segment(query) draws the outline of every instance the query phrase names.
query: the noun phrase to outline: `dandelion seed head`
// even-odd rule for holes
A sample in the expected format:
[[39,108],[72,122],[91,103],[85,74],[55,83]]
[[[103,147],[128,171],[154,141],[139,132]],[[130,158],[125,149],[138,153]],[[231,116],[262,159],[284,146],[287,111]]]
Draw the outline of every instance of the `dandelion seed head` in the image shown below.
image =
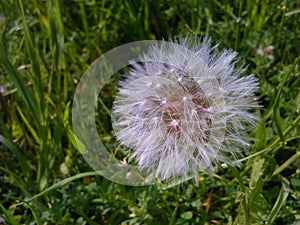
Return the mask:
[[124,145],[131,149],[131,156],[129,160],[136,160],[141,170],[146,170],[153,174],[161,180],[185,178],[192,175],[198,183],[198,172],[205,170],[212,172],[218,163],[234,164],[233,160],[239,156],[243,147],[249,145],[248,130],[253,129],[257,118],[252,111],[257,105],[253,95],[258,88],[257,81],[253,75],[243,76],[245,68],[235,68],[237,54],[228,50],[224,51],[217,55],[216,46],[210,47],[210,41],[207,37],[203,42],[196,40],[192,42],[191,38],[184,38],[170,45],[153,46],[141,59],[142,64],[138,63],[133,64],[131,71],[124,77],[128,77],[120,85],[120,90],[113,105],[114,127],[117,139]]

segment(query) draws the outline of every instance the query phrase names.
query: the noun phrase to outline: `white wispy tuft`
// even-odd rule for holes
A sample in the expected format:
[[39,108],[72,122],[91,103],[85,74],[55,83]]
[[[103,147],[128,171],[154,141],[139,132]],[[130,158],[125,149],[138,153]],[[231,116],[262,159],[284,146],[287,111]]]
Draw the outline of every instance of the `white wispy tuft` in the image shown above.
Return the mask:
[[237,53],[227,50],[218,53],[215,46],[211,47],[209,38],[205,38],[202,42],[188,38],[182,38],[177,42],[169,42],[172,44],[163,44],[152,47],[150,51],[141,58],[141,63],[134,63],[131,70],[120,83],[119,92],[113,106],[114,125],[116,136],[121,143],[131,149],[132,153],[131,158],[136,160],[141,170],[145,169],[152,173],[162,180],[182,178],[187,178],[191,173],[197,181],[199,171],[213,171],[218,162],[225,163],[233,165],[235,160],[249,143],[248,131],[254,128],[257,118],[252,112],[257,105],[254,94],[258,89],[258,83],[254,75],[244,76],[245,67],[236,68]]

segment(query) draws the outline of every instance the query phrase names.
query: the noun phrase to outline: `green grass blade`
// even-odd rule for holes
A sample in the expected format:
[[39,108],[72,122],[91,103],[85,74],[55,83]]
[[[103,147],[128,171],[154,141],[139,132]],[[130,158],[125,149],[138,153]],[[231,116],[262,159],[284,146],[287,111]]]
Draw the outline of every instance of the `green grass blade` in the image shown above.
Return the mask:
[[282,178],[282,187],[275,203],[271,211],[268,216],[266,224],[273,224],[274,221],[278,213],[282,207],[285,203],[289,194],[289,182],[286,178]]
[[31,196],[32,195],[28,190],[27,188],[33,188],[30,183],[26,183],[26,181],[24,181],[24,179],[13,172],[5,168],[0,166],[0,170],[1,170],[6,173],[10,175],[13,179],[13,184],[15,181],[15,184],[14,185],[22,190],[23,194],[27,197]]
[[37,225],[41,225],[42,224],[41,221],[40,216],[39,218],[38,214],[34,208],[28,203],[23,201],[22,203],[26,204],[26,205],[30,210],[32,214]]
[[28,161],[21,151],[10,141],[6,138],[0,134],[0,143],[1,143],[9,149],[17,158],[22,169],[24,175],[28,178],[30,178],[31,170],[30,166]]
[[0,203],[0,208],[2,212],[3,212],[6,217],[7,221],[5,221],[12,225],[20,225],[20,224],[14,217],[11,213],[6,210],[4,206]]
[[22,111],[17,105],[16,108],[22,120],[31,134],[35,141],[39,144],[41,144],[41,141],[39,136],[35,130],[31,125],[27,118]]
[[72,102],[68,102],[65,108],[63,119],[63,122],[65,130],[67,134],[68,139],[77,150],[82,154],[86,152],[85,147],[81,141],[77,138],[75,140],[75,134],[73,132],[72,127],[71,127],[69,122],[70,108],[70,103]]
[[[267,147],[262,150],[251,155],[243,158],[239,160],[236,161],[238,162],[242,162],[254,157],[255,157],[261,154],[265,154],[268,152],[272,152],[270,151],[276,152],[283,144],[284,143],[280,142],[280,138],[278,137],[276,137]],[[286,136],[296,127],[299,126],[300,119],[300,115],[284,130],[283,135]]]
[[[23,24],[25,31],[25,42],[27,49],[32,69],[33,74],[31,78],[32,78],[35,96],[38,103],[37,106],[41,108],[39,108],[40,113],[45,108],[44,101],[44,96],[43,89],[42,78],[39,59],[40,59],[38,52],[40,51],[36,47],[32,37],[32,33],[30,32],[25,14],[23,5],[22,0],[19,0],[18,3],[20,13],[21,13]],[[40,121],[42,121],[43,114],[39,114],[40,118],[41,117]]]
[[71,177],[65,179],[60,181],[53,185],[36,195],[27,200],[28,202],[40,197],[46,194],[51,191],[55,190],[62,187],[71,182],[78,179],[89,176],[95,176],[99,175],[98,173],[93,171],[94,172],[87,172],[81,173]]
[[284,142],[284,136],[282,130],[283,129],[281,120],[282,120],[281,116],[280,115],[280,98],[282,91],[282,90],[289,78],[292,73],[292,72],[300,60],[300,55],[295,61],[291,67],[287,72],[285,76],[283,81],[281,82],[274,101],[273,108],[274,119],[278,134],[282,142],[283,140]]
[[41,122],[40,111],[38,107],[37,103],[33,97],[32,93],[29,90],[24,84],[24,82],[20,77],[20,76],[17,71],[11,64],[8,60],[6,56],[4,56],[2,51],[0,51],[0,61],[2,65],[3,63],[4,68],[7,70],[8,74],[16,87],[26,103],[29,107],[33,115],[35,120],[39,123]]
[[286,168],[291,164],[299,157],[300,157],[300,151],[297,152],[291,157],[280,166],[273,172],[272,176],[274,176],[278,174]]

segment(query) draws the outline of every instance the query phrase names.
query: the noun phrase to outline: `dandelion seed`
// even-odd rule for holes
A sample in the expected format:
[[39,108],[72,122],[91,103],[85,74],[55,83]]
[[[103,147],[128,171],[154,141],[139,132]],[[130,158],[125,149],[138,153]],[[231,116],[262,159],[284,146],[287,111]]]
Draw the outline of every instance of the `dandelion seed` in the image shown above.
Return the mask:
[[169,179],[184,179],[192,175],[198,183],[198,172],[204,170],[212,172],[218,163],[223,163],[234,165],[234,159],[241,155],[243,148],[250,143],[246,132],[255,126],[257,118],[252,111],[257,105],[254,94],[258,89],[257,79],[252,75],[242,76],[246,68],[235,68],[237,53],[225,50],[219,54],[216,51],[216,46],[210,48],[210,40],[206,38],[203,42],[195,40],[193,44],[191,38],[186,38],[167,46],[155,46],[141,58],[142,64],[133,64],[131,71],[126,75],[127,79],[120,84],[120,90],[114,103],[113,114],[115,121],[113,125],[115,130],[117,139],[131,150],[132,154],[129,160],[136,160],[141,170],[147,170],[163,181]]

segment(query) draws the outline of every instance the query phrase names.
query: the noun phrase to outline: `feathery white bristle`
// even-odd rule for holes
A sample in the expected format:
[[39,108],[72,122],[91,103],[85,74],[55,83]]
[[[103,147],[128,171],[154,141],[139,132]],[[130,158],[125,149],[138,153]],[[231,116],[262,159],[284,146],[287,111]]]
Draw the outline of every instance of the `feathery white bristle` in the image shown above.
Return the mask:
[[116,131],[116,136],[122,144],[132,149],[131,159],[135,159],[141,169],[145,169],[153,173],[162,180],[181,177],[186,178],[189,174],[193,174],[196,180],[199,171],[206,170],[213,171],[217,162],[233,164],[231,156],[235,159],[240,153],[244,146],[250,145],[247,136],[247,131],[255,126],[257,118],[251,111],[258,105],[254,99],[254,94],[258,89],[257,79],[253,75],[241,76],[245,72],[245,68],[235,68],[237,53],[227,50],[216,56],[216,46],[210,48],[210,39],[206,38],[202,43],[196,40],[192,46],[190,38],[185,38],[170,45],[153,46],[150,51],[141,58],[142,64],[134,64],[125,81],[122,81],[119,93],[114,103],[113,114],[116,119],[113,125]]

